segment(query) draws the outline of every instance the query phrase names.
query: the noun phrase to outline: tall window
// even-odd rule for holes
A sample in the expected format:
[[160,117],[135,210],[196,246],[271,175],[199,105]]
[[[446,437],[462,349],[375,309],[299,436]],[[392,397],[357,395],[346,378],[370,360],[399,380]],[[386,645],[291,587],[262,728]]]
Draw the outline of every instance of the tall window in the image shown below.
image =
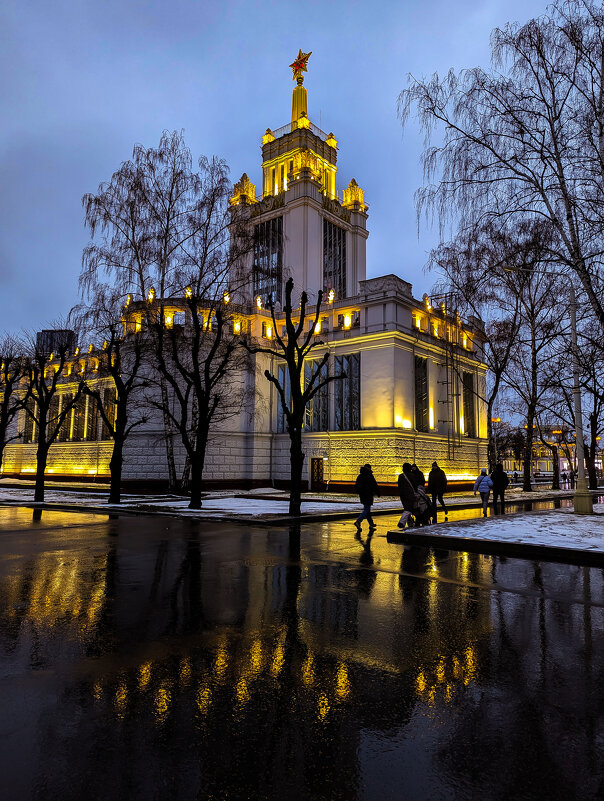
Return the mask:
[[427,359],[416,355],[414,360],[415,400],[415,427],[417,431],[426,432],[429,430],[429,407],[428,386]]
[[[329,409],[328,386],[326,385],[319,390],[307,405],[305,412],[305,429],[309,431],[324,431],[328,430],[329,424]],[[305,387],[309,384],[312,376],[318,368],[320,360],[307,360],[305,363]],[[328,362],[322,366],[320,373],[316,379],[314,385],[316,387],[318,383],[327,379],[328,375]]]
[[323,289],[334,289],[337,299],[346,297],[346,231],[323,218]]
[[464,434],[471,438],[476,438],[476,429],[474,407],[474,374],[470,372],[464,372],[462,378],[463,400]]
[[73,409],[73,418],[72,441],[80,441],[84,439],[85,433],[85,420],[86,396],[80,395]]
[[335,430],[360,430],[360,354],[351,354],[335,357],[335,371],[336,375],[346,374],[346,378],[335,381]]
[[[57,437],[58,441],[65,441],[69,440],[70,436],[71,424],[72,410],[70,410],[65,417],[60,427],[59,433]],[[64,409],[73,400],[73,393],[66,393],[62,395],[61,402],[61,409]]]
[[[30,414],[26,411],[24,422],[23,441],[25,444],[34,443],[37,441],[37,426]],[[31,413],[36,414],[36,405],[32,398],[29,398],[25,409],[30,411]]]
[[86,440],[91,441],[98,441],[99,417],[99,412],[97,402],[93,397],[88,397],[88,413],[86,427]]
[[[112,388],[105,388],[103,396],[103,409],[107,417],[111,422],[113,424],[115,420],[116,408],[115,400],[116,396],[116,391],[114,387]],[[101,437],[102,440],[108,440],[112,438],[110,430],[103,420],[103,423]]]
[[268,294],[272,293],[273,301],[282,302],[283,237],[283,218],[280,216],[258,224],[255,228],[254,257],[253,270],[253,288],[255,296],[260,295],[264,300]]
[[[288,368],[284,365],[279,365],[278,370],[278,378],[280,385],[284,390],[285,398],[287,406],[291,409],[291,387]],[[281,433],[287,431],[287,422],[281,403],[280,398],[278,398],[278,411],[277,430]]]

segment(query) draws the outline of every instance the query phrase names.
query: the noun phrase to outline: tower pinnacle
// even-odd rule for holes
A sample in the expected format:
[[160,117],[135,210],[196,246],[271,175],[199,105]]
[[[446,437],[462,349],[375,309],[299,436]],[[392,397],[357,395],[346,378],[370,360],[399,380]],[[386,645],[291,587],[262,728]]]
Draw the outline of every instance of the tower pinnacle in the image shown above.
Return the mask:
[[292,80],[296,79],[297,85],[293,88],[292,101],[292,112],[291,119],[292,123],[297,123],[301,117],[308,117],[307,106],[307,92],[303,85],[304,79],[302,72],[307,71],[307,66],[308,60],[312,52],[304,53],[299,48],[299,54],[290,66],[293,72]]

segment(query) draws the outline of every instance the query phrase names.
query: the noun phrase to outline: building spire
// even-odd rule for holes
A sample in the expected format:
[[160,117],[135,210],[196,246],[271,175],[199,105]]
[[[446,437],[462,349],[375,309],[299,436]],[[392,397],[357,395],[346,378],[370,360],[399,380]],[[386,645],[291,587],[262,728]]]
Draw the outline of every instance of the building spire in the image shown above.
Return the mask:
[[302,72],[307,71],[307,66],[308,60],[313,51],[304,54],[300,48],[298,55],[294,61],[290,66],[293,72],[292,80],[296,80],[297,85],[293,88],[292,103],[292,110],[291,123],[297,122],[300,117],[304,116],[308,117],[307,108],[307,92],[303,85],[304,79]]

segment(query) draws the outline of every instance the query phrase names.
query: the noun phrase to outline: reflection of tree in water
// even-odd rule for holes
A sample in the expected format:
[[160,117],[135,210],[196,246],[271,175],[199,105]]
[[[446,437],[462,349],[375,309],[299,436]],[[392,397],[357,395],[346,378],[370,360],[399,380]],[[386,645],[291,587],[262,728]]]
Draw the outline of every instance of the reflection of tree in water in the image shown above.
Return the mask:
[[[527,594],[496,593],[494,610],[498,623],[491,637],[480,642],[477,647],[477,661],[482,667],[476,677],[476,685],[456,710],[454,727],[440,746],[439,764],[454,786],[472,786],[476,796],[494,799],[595,799],[601,797],[604,773],[597,751],[593,709],[601,702],[602,661],[596,668],[597,676],[583,643],[591,642],[590,596],[585,596],[586,605],[576,608],[565,606],[565,614],[560,616],[559,601],[543,593],[559,591],[559,565],[533,563],[532,583],[527,570]],[[564,576],[570,571],[584,571],[584,583],[589,586],[589,568],[564,568]]]

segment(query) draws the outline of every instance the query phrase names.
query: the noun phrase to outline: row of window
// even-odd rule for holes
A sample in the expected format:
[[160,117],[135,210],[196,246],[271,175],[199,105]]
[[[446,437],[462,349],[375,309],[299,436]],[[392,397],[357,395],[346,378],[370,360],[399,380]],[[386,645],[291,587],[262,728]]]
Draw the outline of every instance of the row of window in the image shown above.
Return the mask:
[[[111,439],[111,432],[101,417],[96,400],[89,396],[81,395],[66,416],[61,425],[58,436],[56,441],[103,441]],[[38,427],[31,415],[37,416],[37,410],[35,402],[30,398],[24,418],[23,443],[27,444],[37,442],[38,436]],[[52,429],[60,416],[62,411],[73,399],[73,393],[65,393],[61,395],[55,394],[51,400],[48,416],[48,426]],[[103,393],[103,406],[105,413],[109,420],[115,420],[115,388],[106,388]]]
[[[346,378],[334,381],[334,430],[339,431],[360,430],[360,353],[335,356],[335,375],[345,374]],[[414,360],[415,418],[415,427],[418,432],[428,432],[431,426],[429,400],[427,358],[416,356]],[[329,385],[320,388],[308,404],[305,413],[304,429],[309,432],[325,431],[329,429]],[[476,437],[476,425],[474,395],[474,373],[464,371],[462,378],[463,433],[470,438]],[[291,391],[288,372],[285,365],[280,365],[279,370],[279,383],[284,387],[287,402],[291,403]],[[304,386],[308,386],[314,373],[319,369],[320,360],[308,360],[305,364]],[[286,432],[286,419],[279,405],[278,432]],[[328,365],[326,362],[314,384],[318,385],[329,376]]]
[[[253,271],[253,288],[255,296],[265,297],[271,294],[276,302],[282,303],[283,255],[283,215],[258,224],[255,228]],[[346,230],[323,218],[323,284],[325,289],[333,289],[339,299],[347,297],[346,274]]]

